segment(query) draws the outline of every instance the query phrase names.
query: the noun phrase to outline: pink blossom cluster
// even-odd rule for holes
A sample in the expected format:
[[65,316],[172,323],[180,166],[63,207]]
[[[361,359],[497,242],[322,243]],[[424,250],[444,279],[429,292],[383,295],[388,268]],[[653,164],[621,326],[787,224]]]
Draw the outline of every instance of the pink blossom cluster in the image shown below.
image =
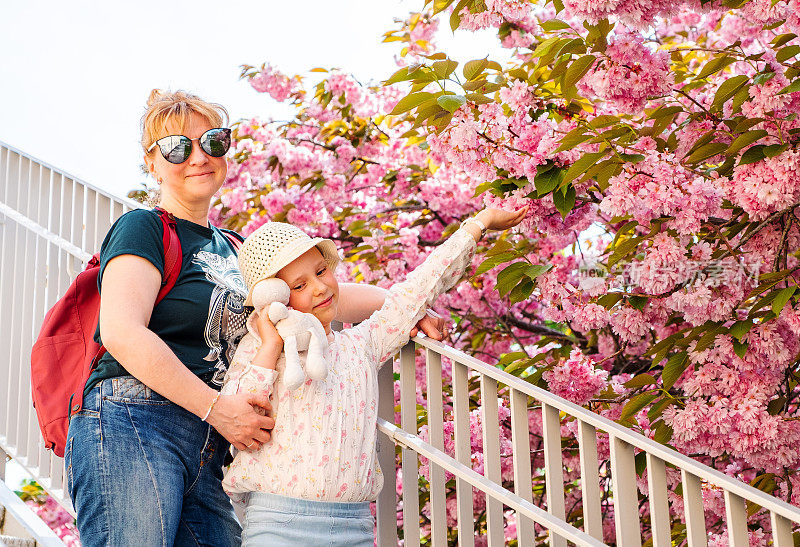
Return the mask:
[[621,32],[611,40],[605,52],[605,57],[598,60],[594,67],[581,79],[581,86],[601,99],[609,102],[624,113],[635,113],[641,110],[649,99],[662,96],[671,92],[674,78],[669,66],[669,60],[666,52],[661,51],[653,52],[650,48],[646,47],[640,34],[632,32]]
[[74,518],[57,502],[49,496],[45,496],[47,497],[42,501],[31,499],[25,502],[56,534],[63,543],[68,547],[80,547],[81,543],[79,537]]
[[779,155],[753,163],[736,166],[728,190],[728,196],[731,201],[742,208],[755,220],[763,220],[772,213],[785,209],[790,206],[800,202],[800,152],[793,150],[788,150]]
[[261,71],[249,77],[249,83],[256,91],[269,94],[274,99],[279,102],[283,102],[290,97],[296,97],[303,87],[298,76],[291,78],[270,65],[266,63]]
[[573,349],[568,358],[559,363],[554,367],[543,374],[543,378],[548,382],[549,390],[559,396],[578,404],[582,405],[587,403],[606,387],[608,379],[608,374],[605,370],[596,368],[592,359],[584,354],[578,349]]
[[727,214],[722,208],[725,192],[723,187],[716,181],[700,177],[683,167],[674,155],[660,152],[651,147],[652,140],[646,139],[642,144],[644,160],[628,166],[618,175],[611,178],[607,191],[600,204],[600,210],[611,217],[630,215],[641,225],[647,225],[653,220],[664,216],[675,218],[668,223],[681,234],[693,234],[699,230],[701,223],[712,217],[724,218]]

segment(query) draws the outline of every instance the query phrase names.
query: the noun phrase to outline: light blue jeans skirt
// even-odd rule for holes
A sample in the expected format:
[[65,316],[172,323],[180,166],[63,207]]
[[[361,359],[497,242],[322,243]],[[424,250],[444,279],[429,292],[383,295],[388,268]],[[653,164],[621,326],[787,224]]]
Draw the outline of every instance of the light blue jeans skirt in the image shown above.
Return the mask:
[[255,492],[250,494],[246,504],[244,529],[242,539],[242,547],[265,546],[374,547],[374,520],[371,514],[369,502],[344,503],[307,500],[260,492]]

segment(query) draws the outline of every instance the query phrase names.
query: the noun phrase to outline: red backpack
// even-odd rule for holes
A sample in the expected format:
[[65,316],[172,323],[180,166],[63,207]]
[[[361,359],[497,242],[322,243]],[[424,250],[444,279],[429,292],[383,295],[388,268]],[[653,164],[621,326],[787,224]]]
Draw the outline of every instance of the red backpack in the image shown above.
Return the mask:
[[[91,373],[106,349],[93,340],[99,319],[100,297],[98,289],[99,254],[94,254],[85,270],[78,275],[65,294],[46,314],[38,337],[31,351],[31,374],[32,396],[45,446],[60,457],[64,456],[69,419],[72,414],[82,409],[84,388]],[[164,270],[162,285],[155,302],[159,303],[174,286],[181,269],[182,253],[174,216],[158,207],[157,212],[163,224]]]

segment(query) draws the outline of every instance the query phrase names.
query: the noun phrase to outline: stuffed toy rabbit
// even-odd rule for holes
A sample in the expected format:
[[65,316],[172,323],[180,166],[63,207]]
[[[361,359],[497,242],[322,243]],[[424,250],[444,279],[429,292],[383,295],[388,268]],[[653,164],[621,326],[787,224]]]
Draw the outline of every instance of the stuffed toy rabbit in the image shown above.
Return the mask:
[[[301,386],[307,377],[313,380],[322,380],[326,378],[328,369],[326,358],[328,347],[327,337],[321,323],[314,315],[297,311],[288,307],[290,288],[283,280],[273,277],[259,281],[253,289],[252,300],[255,310],[259,313],[267,312],[270,320],[274,324],[284,343],[284,351],[286,364],[283,376],[284,385],[291,391]],[[307,351],[304,365],[300,352]]]

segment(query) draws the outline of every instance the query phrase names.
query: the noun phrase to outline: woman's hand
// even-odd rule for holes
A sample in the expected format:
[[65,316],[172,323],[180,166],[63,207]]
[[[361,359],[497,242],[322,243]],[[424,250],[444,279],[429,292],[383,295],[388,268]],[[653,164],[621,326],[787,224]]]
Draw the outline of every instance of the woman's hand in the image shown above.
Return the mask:
[[206,421],[211,425],[238,450],[255,450],[262,444],[269,441],[271,437],[270,431],[274,426],[274,419],[267,415],[272,409],[267,394],[255,394],[241,393],[233,395],[221,395]]
[[474,218],[480,221],[486,226],[487,230],[505,230],[513,227],[519,224],[525,217],[528,211],[528,205],[514,212],[511,212],[496,208],[488,208],[479,212]]

